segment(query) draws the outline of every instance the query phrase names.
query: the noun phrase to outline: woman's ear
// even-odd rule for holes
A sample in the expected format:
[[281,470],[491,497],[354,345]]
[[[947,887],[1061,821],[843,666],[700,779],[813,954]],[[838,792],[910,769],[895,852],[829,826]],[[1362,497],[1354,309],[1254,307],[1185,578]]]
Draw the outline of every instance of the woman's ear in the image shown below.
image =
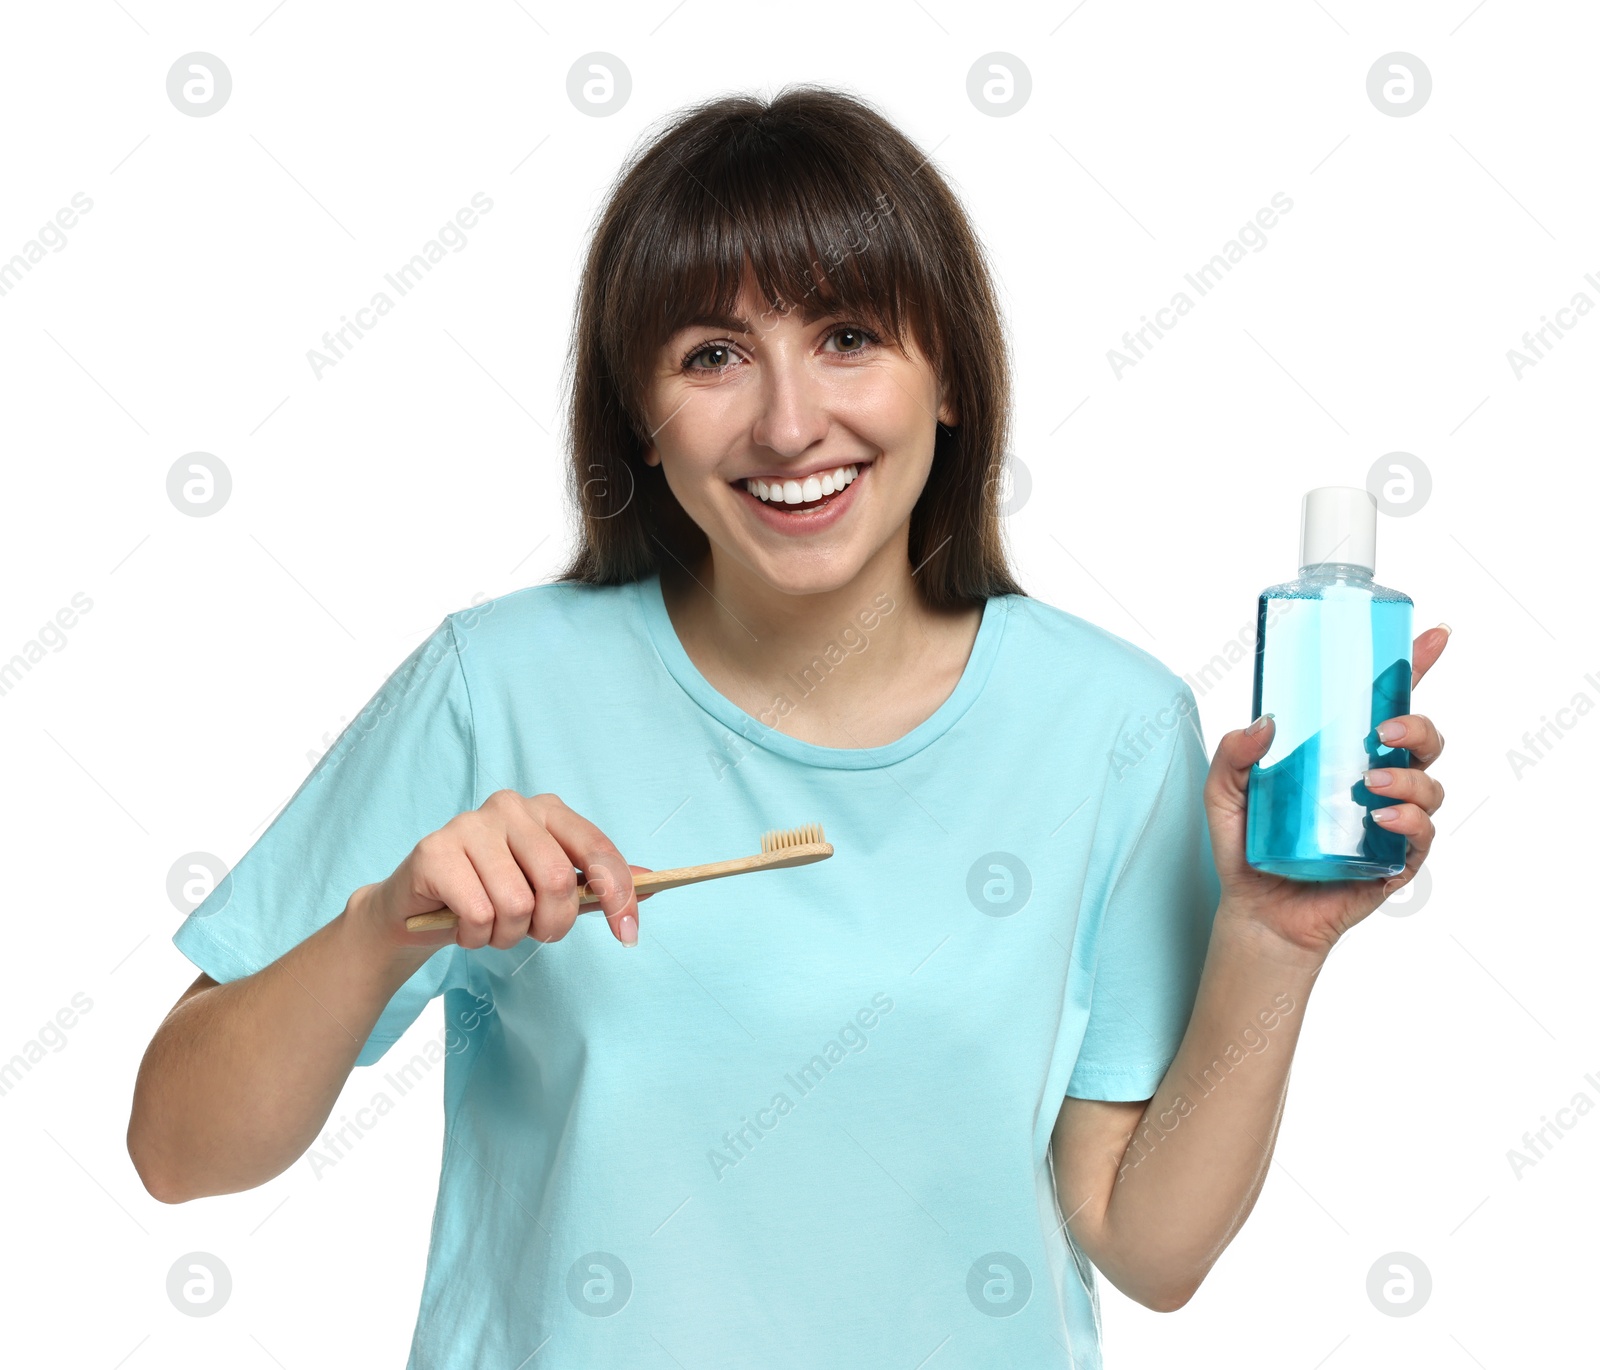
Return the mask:
[[644,448],[642,453],[643,459],[647,465],[654,466],[660,464],[660,458],[658,453],[653,445],[649,445]]
[[939,422],[947,428],[955,428],[959,423],[959,414],[954,405],[947,400],[941,403],[937,418]]

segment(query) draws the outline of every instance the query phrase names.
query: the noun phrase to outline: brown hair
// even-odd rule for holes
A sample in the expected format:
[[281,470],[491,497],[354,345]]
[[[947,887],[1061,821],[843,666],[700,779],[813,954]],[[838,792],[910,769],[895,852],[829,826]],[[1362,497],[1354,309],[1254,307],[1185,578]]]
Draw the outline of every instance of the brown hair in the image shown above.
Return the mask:
[[932,468],[910,518],[909,555],[925,603],[932,608],[965,606],[1021,590],[1009,571],[1001,534],[999,488],[1009,426],[1009,358],[985,254],[959,201],[918,148],[873,107],[849,94],[813,84],[787,87],[769,101],[745,94],[718,98],[676,113],[624,166],[596,223],[576,301],[569,409],[570,489],[581,519],[581,542],[559,580],[607,586],[642,579],[672,560],[693,566],[709,544],[670,491],[661,467],[642,461],[651,436],[645,417],[648,378],[666,339],[701,316],[732,315],[747,270],[774,309],[856,313],[902,347],[907,325],[946,390],[958,422],[937,427]]

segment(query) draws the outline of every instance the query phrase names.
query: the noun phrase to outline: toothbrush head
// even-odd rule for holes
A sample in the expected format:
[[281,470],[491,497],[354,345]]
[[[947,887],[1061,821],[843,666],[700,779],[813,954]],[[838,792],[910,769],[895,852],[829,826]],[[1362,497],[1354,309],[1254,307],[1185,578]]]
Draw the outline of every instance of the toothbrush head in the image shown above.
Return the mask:
[[827,848],[823,855],[832,855],[832,846],[826,842],[822,824],[806,824],[799,828],[786,830],[772,830],[764,833],[761,839],[761,850],[763,854],[784,851],[792,848],[818,846]]

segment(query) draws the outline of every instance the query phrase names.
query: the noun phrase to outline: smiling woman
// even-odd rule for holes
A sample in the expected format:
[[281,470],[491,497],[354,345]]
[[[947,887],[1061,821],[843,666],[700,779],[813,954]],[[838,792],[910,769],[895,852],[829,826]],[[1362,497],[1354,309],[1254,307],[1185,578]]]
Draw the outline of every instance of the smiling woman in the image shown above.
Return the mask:
[[[1006,338],[982,251],[958,200],[922,151],[874,108],[844,92],[803,88],[716,100],[669,119],[626,165],[598,219],[577,302],[569,424],[578,542],[563,575],[447,617],[356,717],[383,721],[329,754],[173,939],[204,973],[172,1010],[141,1065],[128,1148],[150,1192],[173,1202],[248,1188],[282,1173],[321,1131],[354,1065],[376,1064],[440,994],[463,1047],[445,1063],[446,1142],[410,1370],[476,1365],[913,1366],[1101,1366],[1095,1269],[1150,1309],[1180,1307],[1242,1224],[1267,1169],[1305,999],[1331,942],[1383,897],[1358,881],[1301,895],[1243,862],[1243,787],[1271,732],[1229,732],[1209,773],[1191,689],[1146,651],[1021,592],[1003,550],[998,495],[1010,403]],[[665,890],[642,931],[636,873],[749,851],[762,830],[824,824],[834,855],[816,864]],[[1415,764],[1392,777],[1413,874],[1431,839],[1437,731],[1411,716],[1396,736]],[[1237,1053],[1238,1027],[1283,1004],[1269,1051]],[[855,1012],[871,1050],[826,1037]],[[602,919],[579,916],[579,879],[600,891]],[[1226,1082],[1195,1100],[1193,1085],[1221,1058]],[[453,927],[413,932],[406,920],[444,909]],[[1137,765],[1110,765],[1121,738],[1137,735]],[[1420,675],[1444,644],[1425,635],[1414,655]]]

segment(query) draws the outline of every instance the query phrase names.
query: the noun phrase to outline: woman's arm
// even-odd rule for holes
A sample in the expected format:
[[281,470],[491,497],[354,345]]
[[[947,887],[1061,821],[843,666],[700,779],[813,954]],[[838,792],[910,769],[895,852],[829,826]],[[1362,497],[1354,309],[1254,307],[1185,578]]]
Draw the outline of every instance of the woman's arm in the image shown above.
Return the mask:
[[139,1068],[127,1137],[128,1152],[145,1187],[156,1199],[169,1203],[250,1189],[282,1173],[311,1145],[327,1119],[368,1035],[391,997],[439,945],[400,948],[374,937],[374,924],[352,914],[352,908],[372,886],[356,891],[345,911],[259,972],[221,985],[202,975],[181,997],[153,1037]]
[[[639,905],[631,876],[646,869],[631,866],[601,830],[550,793],[528,797],[505,789],[423,838],[386,880],[356,889],[340,914],[261,970],[225,984],[197,980],[166,1016],[140,1064],[127,1138],[129,1153],[148,1192],[168,1203],[253,1188],[280,1174],[309,1147],[326,1121],[367,1037],[395,992],[443,945],[510,949],[529,936],[548,943],[565,937],[579,915],[578,870],[601,897],[601,911],[617,940],[636,944]],[[407,931],[404,919],[444,908],[458,914],[456,928],[424,932]]]
[[1269,1167],[1307,997],[1323,961],[1272,941],[1224,907],[1218,910],[1189,1029],[1155,1096],[1146,1103],[1113,1103],[1067,1097],[1052,1136],[1058,1198],[1073,1239],[1112,1283],[1134,1300],[1159,1311],[1171,1311],[1185,1304],[1250,1213]]
[[[1368,783],[1399,801],[1384,810],[1386,827],[1407,837],[1406,869],[1389,880],[1297,882],[1256,870],[1245,861],[1246,792],[1251,768],[1266,753],[1273,732],[1269,718],[1223,737],[1204,787],[1206,815],[1222,893],[1188,1029],[1154,1097],[1145,1104],[1104,1103],[1067,1097],[1057,1121],[1052,1144],[1060,1209],[1076,1243],[1119,1289],[1149,1307],[1167,1312],[1185,1304],[1246,1219],[1265,1179],[1283,1109],[1292,1059],[1311,988],[1335,942],[1411,879],[1428,855],[1444,790],[1427,771],[1442,751],[1443,739],[1428,717],[1408,714],[1379,724],[1384,742],[1409,749],[1411,766],[1368,774]],[[1441,655],[1450,634],[1441,624],[1413,642],[1413,688]]]

